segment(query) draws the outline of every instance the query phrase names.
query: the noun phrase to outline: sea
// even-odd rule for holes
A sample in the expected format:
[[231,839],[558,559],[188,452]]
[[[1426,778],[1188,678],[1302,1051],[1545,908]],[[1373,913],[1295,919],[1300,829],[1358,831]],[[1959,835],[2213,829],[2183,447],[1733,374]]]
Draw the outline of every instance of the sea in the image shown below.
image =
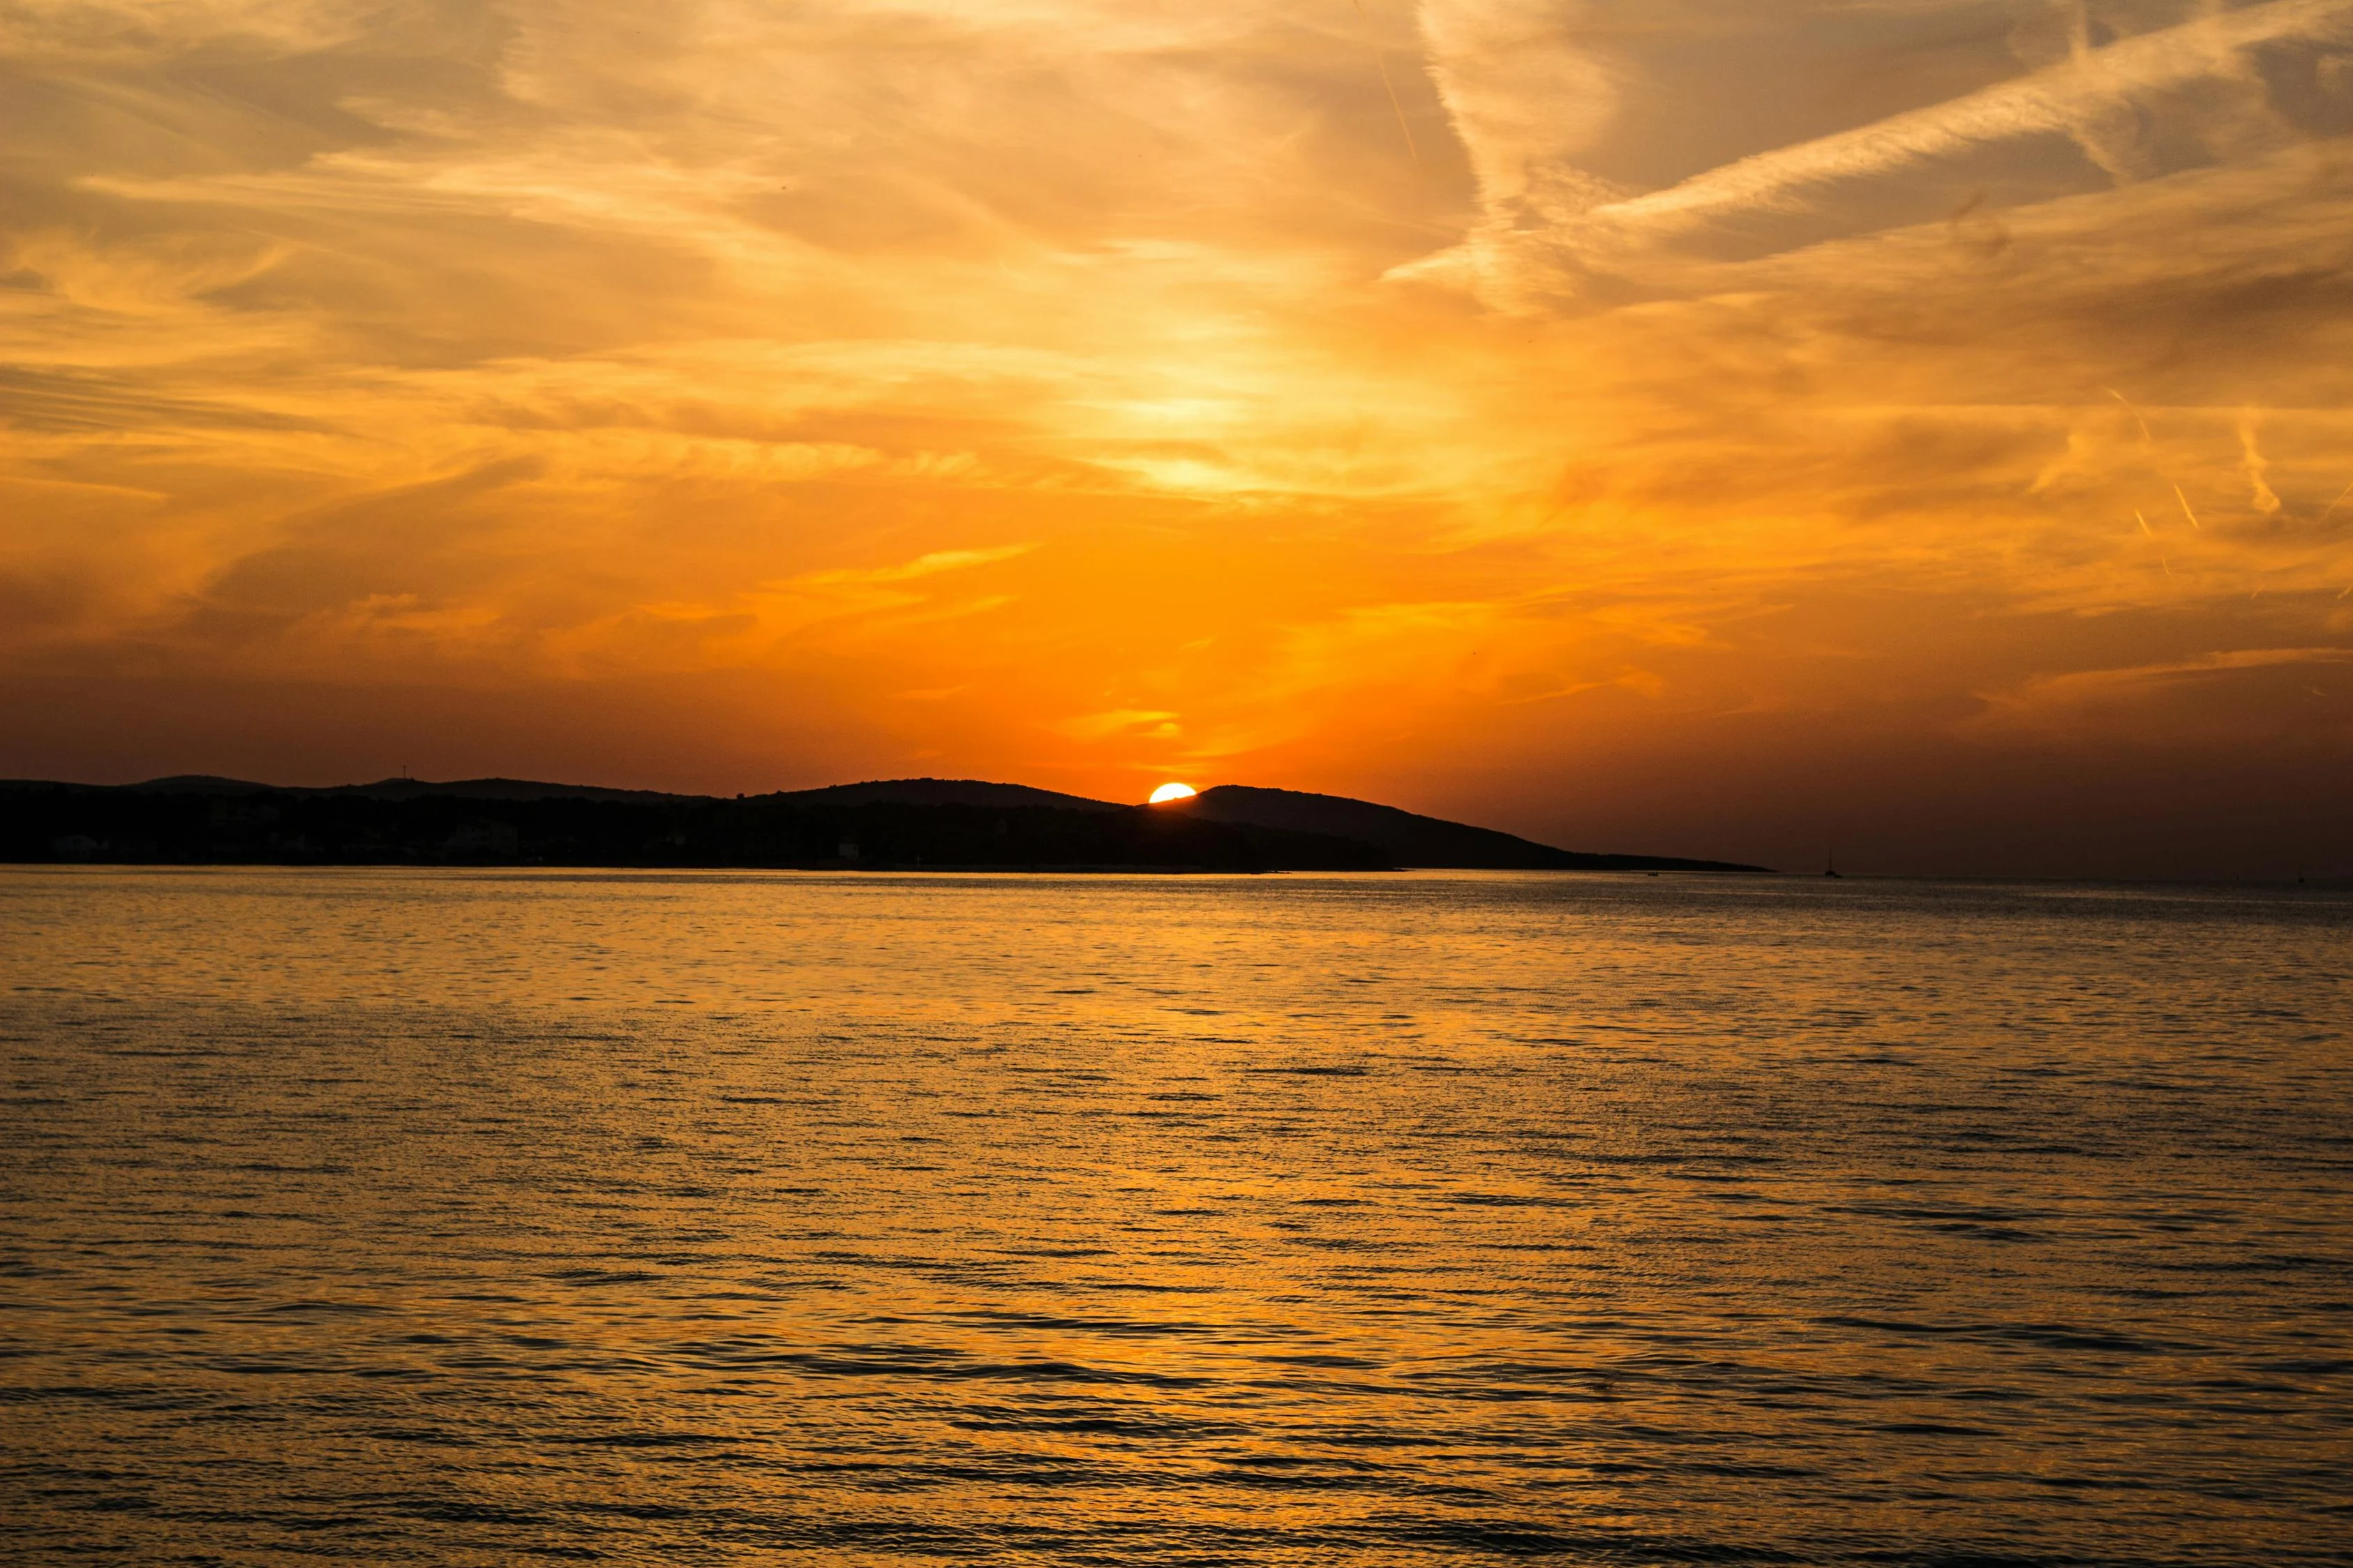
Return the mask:
[[1166,877],[83,868],[0,868],[0,1563],[53,1564],[2316,1564],[2353,1559],[2353,893],[2313,889],[1535,874]]

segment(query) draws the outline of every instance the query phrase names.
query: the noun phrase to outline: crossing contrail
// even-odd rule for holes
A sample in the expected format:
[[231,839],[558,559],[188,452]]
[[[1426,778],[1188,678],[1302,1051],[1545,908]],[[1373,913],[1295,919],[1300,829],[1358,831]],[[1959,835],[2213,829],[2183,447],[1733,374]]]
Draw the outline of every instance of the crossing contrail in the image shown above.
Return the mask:
[[[1377,62],[1412,162],[1419,167],[1419,153],[1387,64],[1386,52],[1376,47]],[[1367,19],[1361,0],[1353,0],[1360,19]]]

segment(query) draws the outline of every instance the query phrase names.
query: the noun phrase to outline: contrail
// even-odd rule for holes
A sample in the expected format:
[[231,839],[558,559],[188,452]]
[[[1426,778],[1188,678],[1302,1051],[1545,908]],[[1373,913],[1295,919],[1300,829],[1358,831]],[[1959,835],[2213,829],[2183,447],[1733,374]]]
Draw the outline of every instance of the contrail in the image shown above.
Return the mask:
[[2137,423],[2145,443],[2151,442],[2153,438],[2145,419],[2131,403],[2114,388],[2103,388],[2132,414]]
[[2196,19],[2112,43],[2059,64],[1930,106],[1787,148],[1751,155],[1666,188],[1593,210],[1621,222],[1694,223],[1727,210],[1785,208],[1800,202],[1806,190],[1834,180],[1882,174],[1925,160],[1965,153],[1988,142],[2070,132],[2091,111],[2130,109],[2149,94],[2176,90],[2242,65],[2244,57],[2269,45],[2343,45],[2353,33],[2353,9],[2343,0],[2274,0],[2229,11],[2200,10]]
[[2153,537],[2153,531],[2147,523],[2145,517],[2139,510],[2136,510],[2135,515],[2144,533]]
[[[1418,167],[1419,163],[1418,150],[1387,65],[1385,51],[1376,48],[1377,62],[1412,162]],[[1361,0],[1353,0],[1360,19],[1367,19]]]
[[2194,527],[2202,531],[2202,527],[2180,487],[2177,484],[2173,486],[2183,510]]
[[2353,484],[2348,484],[2346,489],[2326,509],[2318,521],[2325,523],[2341,503],[2349,496],[2353,496]]

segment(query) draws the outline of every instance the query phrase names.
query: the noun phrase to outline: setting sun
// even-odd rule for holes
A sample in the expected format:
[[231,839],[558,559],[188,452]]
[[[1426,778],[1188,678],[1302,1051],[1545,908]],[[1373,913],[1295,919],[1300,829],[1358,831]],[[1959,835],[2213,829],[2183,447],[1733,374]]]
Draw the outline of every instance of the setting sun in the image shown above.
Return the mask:
[[1161,804],[1192,798],[1198,793],[1190,786],[1180,783],[1171,782],[1159,786],[1151,794],[1149,800],[1151,804]]

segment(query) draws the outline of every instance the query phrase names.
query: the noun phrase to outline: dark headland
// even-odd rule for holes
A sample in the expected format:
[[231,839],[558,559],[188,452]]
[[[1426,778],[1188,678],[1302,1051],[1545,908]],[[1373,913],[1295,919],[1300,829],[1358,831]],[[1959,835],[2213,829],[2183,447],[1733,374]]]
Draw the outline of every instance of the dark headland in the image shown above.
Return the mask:
[[17,863],[353,865],[542,865],[572,867],[1166,871],[1380,870],[1408,868],[1632,871],[1758,872],[1764,868],[1678,858],[1569,852],[1498,832],[1343,797],[1228,784],[1164,806],[1130,805],[988,781],[911,779],[726,798],[493,778],[438,783],[401,778],[324,788],[282,787],[197,774],[111,786],[28,781],[0,782],[0,860]]

